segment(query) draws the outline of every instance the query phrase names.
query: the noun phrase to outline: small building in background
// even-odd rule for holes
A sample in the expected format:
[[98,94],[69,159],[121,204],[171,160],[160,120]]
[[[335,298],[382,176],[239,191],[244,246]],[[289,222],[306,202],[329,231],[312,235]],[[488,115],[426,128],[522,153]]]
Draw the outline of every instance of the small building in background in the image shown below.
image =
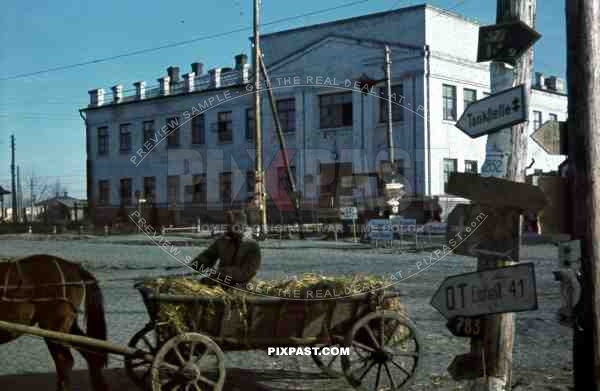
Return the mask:
[[68,196],[67,192],[65,192],[61,195],[57,193],[55,197],[36,203],[35,214],[34,218],[35,220],[49,224],[59,224],[64,225],[72,223],[82,222],[87,215],[87,200],[79,199]]

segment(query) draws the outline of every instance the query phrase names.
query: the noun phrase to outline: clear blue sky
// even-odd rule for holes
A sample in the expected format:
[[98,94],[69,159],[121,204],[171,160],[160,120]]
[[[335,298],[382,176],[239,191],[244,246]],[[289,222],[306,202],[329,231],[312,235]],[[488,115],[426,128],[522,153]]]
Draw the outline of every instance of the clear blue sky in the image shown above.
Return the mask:
[[[40,0],[30,3],[19,0],[5,0],[0,15],[0,79],[16,75],[124,53],[251,26],[252,18],[252,0],[187,0],[175,2],[158,1],[88,0]],[[150,53],[13,80],[0,81],[0,185],[10,188],[10,134],[15,133],[17,142],[17,161],[26,180],[34,173],[40,182],[53,186],[58,176],[71,195],[85,197],[85,152],[84,129],[78,110],[88,103],[88,90],[123,83],[127,90],[135,80],[146,80],[153,85],[169,65],[180,65],[183,74],[188,71],[190,62],[202,61],[207,69],[218,66],[232,66],[234,55],[241,52],[249,53],[248,30],[226,36]],[[543,36],[536,46],[535,65],[537,70],[561,76],[565,75],[565,45],[564,0],[538,0],[537,29]],[[262,30],[268,32],[419,4],[423,1],[385,0],[372,0],[361,4],[270,26]],[[265,22],[349,3],[352,0],[263,0],[263,18]],[[492,24],[495,19],[495,0],[442,0],[429,2],[478,20],[483,24]],[[23,186],[26,197],[29,188]]]

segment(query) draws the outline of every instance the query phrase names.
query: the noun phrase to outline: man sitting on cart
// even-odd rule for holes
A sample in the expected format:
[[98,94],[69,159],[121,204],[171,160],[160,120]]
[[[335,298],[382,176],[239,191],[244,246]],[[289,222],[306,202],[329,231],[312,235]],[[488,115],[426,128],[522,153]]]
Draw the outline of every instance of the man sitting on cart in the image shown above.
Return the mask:
[[[244,214],[235,214],[229,210],[225,215],[227,228],[224,235],[215,240],[209,247],[190,262],[189,266],[203,273],[207,276],[202,282],[208,285],[220,284],[224,288],[231,286],[244,287],[256,275],[261,264],[261,256],[259,244],[251,238],[251,233],[247,230]],[[216,261],[220,264],[215,268]]]

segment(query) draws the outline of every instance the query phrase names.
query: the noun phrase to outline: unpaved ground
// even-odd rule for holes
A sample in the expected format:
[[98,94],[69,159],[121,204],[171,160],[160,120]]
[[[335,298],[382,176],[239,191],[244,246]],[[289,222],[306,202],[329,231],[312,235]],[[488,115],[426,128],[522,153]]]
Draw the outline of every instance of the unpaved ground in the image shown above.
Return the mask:
[[[270,241],[263,244],[263,267],[260,278],[281,278],[306,272],[315,272],[329,275],[356,272],[382,275],[401,271],[403,276],[414,275],[398,284],[412,317],[419,328],[424,345],[423,368],[412,390],[463,390],[466,384],[450,381],[446,369],[454,356],[468,351],[468,340],[454,337],[445,329],[445,321],[438,312],[429,305],[430,298],[444,277],[475,270],[475,259],[451,255],[439,260],[428,268],[418,273],[417,263],[429,258],[429,253],[403,253],[399,251],[360,249],[320,242],[282,241]],[[158,247],[143,245],[114,244],[103,238],[72,241],[45,241],[0,238],[0,257],[11,257],[37,253],[49,253],[80,261],[102,281],[109,325],[109,338],[114,342],[126,344],[133,334],[147,323],[148,318],[138,293],[132,287],[134,278],[186,272],[177,261]],[[523,390],[567,390],[571,381],[571,330],[557,324],[555,314],[560,305],[559,287],[551,272],[556,268],[556,247],[548,245],[523,247],[522,261],[533,262],[536,268],[539,310],[518,314],[514,358],[513,384]],[[310,358],[272,358],[261,352],[227,353],[228,381],[227,390],[272,390],[299,389],[344,390],[350,388],[344,381],[322,379]],[[53,389],[34,385],[35,382],[48,382],[53,376],[39,375],[55,369],[42,341],[29,337],[24,337],[0,348],[0,375],[14,375],[0,378],[0,390]],[[201,247],[181,247],[176,258],[183,260],[184,256],[197,254]],[[113,375],[114,389],[128,389],[127,382],[119,373]],[[122,367],[121,357],[112,357],[110,367]],[[78,360],[77,367],[82,368],[82,362]],[[83,378],[80,382],[84,388],[86,383]]]

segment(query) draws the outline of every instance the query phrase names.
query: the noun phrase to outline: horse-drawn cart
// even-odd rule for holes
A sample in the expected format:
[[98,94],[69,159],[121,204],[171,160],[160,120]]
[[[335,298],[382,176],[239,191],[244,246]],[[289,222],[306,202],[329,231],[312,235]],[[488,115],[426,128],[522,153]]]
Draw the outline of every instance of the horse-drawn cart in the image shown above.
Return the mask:
[[[152,320],[133,337],[127,347],[103,340],[53,331],[9,322],[0,321],[0,329],[12,333],[34,335],[66,344],[123,356],[128,374],[140,387],[154,391],[181,390],[221,391],[225,381],[225,364],[224,351],[247,350],[265,350],[270,347],[307,347],[316,365],[326,374],[333,377],[344,377],[354,389],[366,391],[397,391],[405,388],[413,381],[420,363],[421,348],[415,327],[403,311],[389,311],[386,303],[399,295],[392,292],[377,295],[370,293],[324,300],[303,300],[288,298],[247,295],[243,302],[233,303],[217,298],[165,294],[137,285]],[[185,314],[187,330],[161,319],[160,313],[167,306],[177,308]],[[335,347],[340,354],[325,356],[320,355],[322,347]],[[338,348],[348,349],[347,353]]]
[[[225,380],[224,351],[255,350],[266,350],[270,347],[308,347],[314,361],[325,374],[334,377],[345,377],[354,389],[374,391],[382,390],[393,391],[405,388],[413,381],[420,363],[421,346],[414,325],[403,312],[385,310],[387,302],[398,297],[396,293],[375,294],[369,293],[324,300],[304,300],[253,295],[246,296],[243,303],[226,302],[222,299],[182,295],[162,294],[137,284],[152,321],[134,336],[129,344],[131,348],[149,352],[155,358],[151,361],[142,355],[126,357],[127,372],[142,388],[150,384],[153,391],[175,389],[188,390],[221,390]],[[166,306],[172,306],[185,314],[186,331],[161,318],[160,311]],[[339,355],[321,356],[316,348],[336,347]],[[340,348],[347,348],[350,355],[342,355]]]

